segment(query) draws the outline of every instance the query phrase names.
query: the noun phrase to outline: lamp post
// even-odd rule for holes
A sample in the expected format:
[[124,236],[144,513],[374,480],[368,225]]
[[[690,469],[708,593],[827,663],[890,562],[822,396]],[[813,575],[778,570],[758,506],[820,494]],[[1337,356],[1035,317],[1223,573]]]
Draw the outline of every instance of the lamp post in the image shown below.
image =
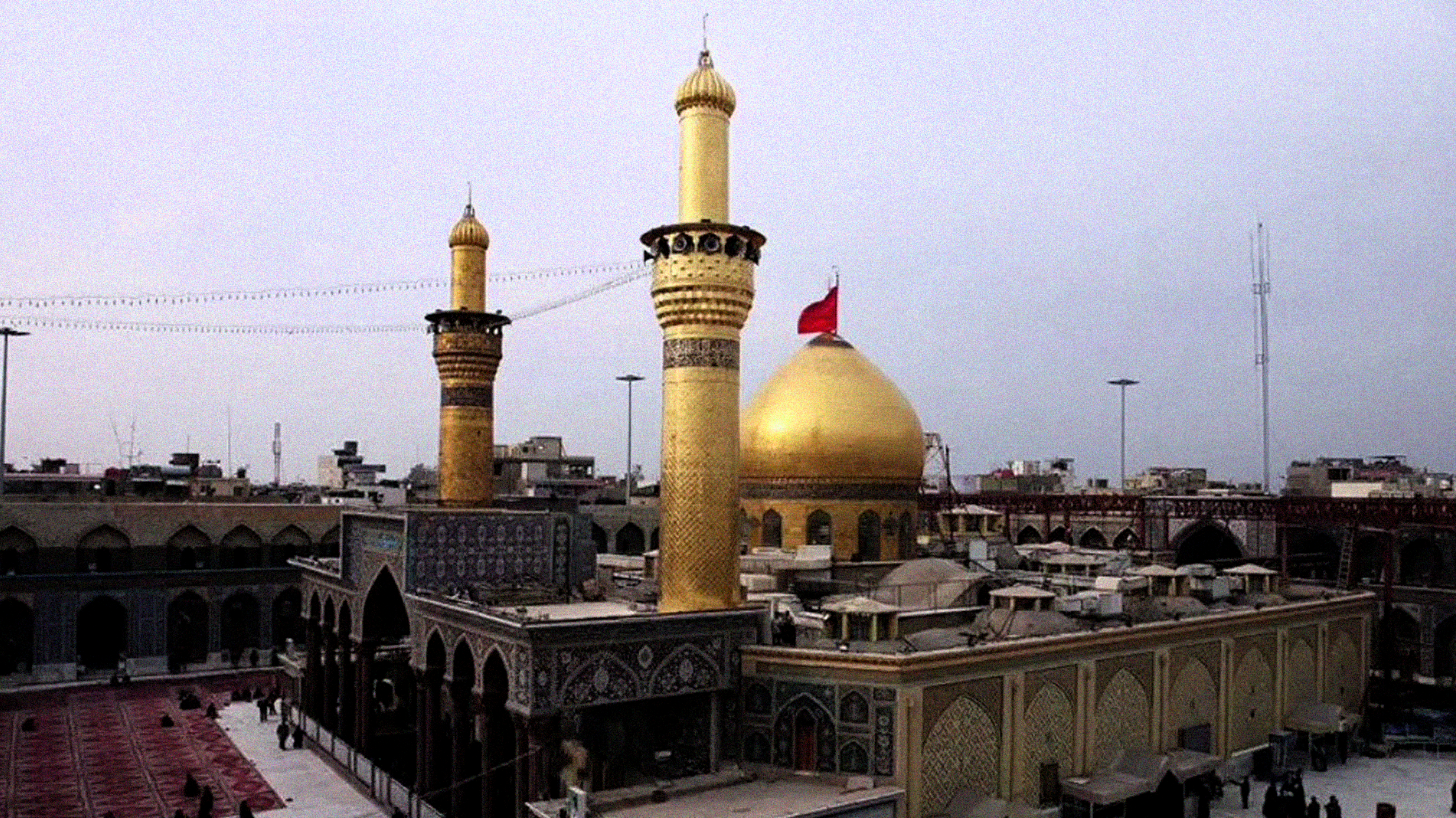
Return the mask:
[[9,327],[0,327],[0,338],[3,338],[3,353],[0,353],[0,496],[3,496],[5,488],[5,433],[6,409],[8,394],[8,346],[10,338],[29,335],[29,332],[19,331]]
[[633,486],[632,441],[632,387],[635,382],[643,380],[643,377],[635,374],[625,374],[615,379],[627,383],[627,424],[626,447],[627,452],[626,475],[626,491],[624,497],[624,504],[630,508],[630,499]]
[[1120,391],[1120,476],[1119,491],[1125,491],[1126,485],[1126,387],[1138,384],[1139,381],[1126,378],[1122,378],[1108,381],[1110,385],[1118,386]]

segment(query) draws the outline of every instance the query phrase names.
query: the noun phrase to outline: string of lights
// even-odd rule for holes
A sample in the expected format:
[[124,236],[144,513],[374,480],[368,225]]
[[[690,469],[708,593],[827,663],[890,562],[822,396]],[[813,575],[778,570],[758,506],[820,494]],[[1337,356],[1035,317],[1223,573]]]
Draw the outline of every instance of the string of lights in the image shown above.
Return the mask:
[[[338,335],[424,333],[425,325],[421,323],[403,324],[212,324],[197,322],[161,322],[79,318],[38,315],[0,316],[0,325],[19,327],[160,334],[252,335]],[[599,265],[592,269],[628,270],[628,272],[570,295],[527,308],[509,316],[513,322],[518,322],[591,297],[643,278],[651,273],[651,268],[645,261],[611,265]],[[582,271],[589,268],[562,268]]]
[[[144,306],[219,303],[223,302],[332,297],[363,294],[440,288],[449,287],[449,278],[421,278],[415,279],[351,283],[322,286],[281,287],[252,290],[225,290],[175,293],[85,294],[0,297],[0,308],[23,309],[100,306]],[[574,276],[614,273],[639,268],[642,262],[610,263],[520,271],[490,276],[490,283],[504,283]]]

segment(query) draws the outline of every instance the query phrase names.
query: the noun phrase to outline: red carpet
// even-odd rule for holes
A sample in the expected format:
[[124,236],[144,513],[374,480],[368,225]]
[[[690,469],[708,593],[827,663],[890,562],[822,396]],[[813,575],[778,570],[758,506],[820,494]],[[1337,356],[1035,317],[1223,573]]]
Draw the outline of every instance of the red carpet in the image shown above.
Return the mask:
[[[196,816],[199,799],[182,795],[189,771],[202,787],[211,786],[215,797],[213,816],[237,815],[239,802],[245,798],[254,812],[282,807],[284,803],[204,711],[207,703],[227,706],[232,688],[272,689],[274,676],[258,673],[237,677],[53,692],[7,697],[20,705],[0,712],[0,818],[100,818],[110,811],[118,818],[171,818],[179,808],[188,816]],[[202,699],[204,709],[179,710],[177,689],[193,689]],[[21,723],[28,717],[36,718],[37,732],[22,732]],[[171,714],[176,726],[164,729],[160,722],[163,713]]]

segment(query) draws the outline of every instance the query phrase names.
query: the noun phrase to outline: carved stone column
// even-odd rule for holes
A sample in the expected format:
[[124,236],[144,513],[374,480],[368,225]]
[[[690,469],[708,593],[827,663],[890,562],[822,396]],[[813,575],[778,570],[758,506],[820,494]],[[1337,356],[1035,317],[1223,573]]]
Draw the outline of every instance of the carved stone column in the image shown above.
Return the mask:
[[355,704],[357,700],[357,690],[356,667],[354,661],[355,641],[343,636],[339,641],[338,659],[340,668],[337,732],[344,741],[359,749],[355,736]]
[[338,638],[333,632],[325,632],[323,642],[324,669],[323,676],[323,699],[319,719],[325,728],[331,732],[337,731],[337,715],[339,680],[338,649]]
[[322,711],[323,691],[323,671],[321,649],[322,633],[320,625],[315,621],[310,621],[306,627],[306,663],[304,679],[304,697],[300,705],[311,718],[318,720]]
[[362,640],[356,644],[354,662],[356,678],[354,693],[354,746],[362,753],[368,755],[373,727],[374,699],[373,685],[375,680],[373,663],[378,642],[372,640]]

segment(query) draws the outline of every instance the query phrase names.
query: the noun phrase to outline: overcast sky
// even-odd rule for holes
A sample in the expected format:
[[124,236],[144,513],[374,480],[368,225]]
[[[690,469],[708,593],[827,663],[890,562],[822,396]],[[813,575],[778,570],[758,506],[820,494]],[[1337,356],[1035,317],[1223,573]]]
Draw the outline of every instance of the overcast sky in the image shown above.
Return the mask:
[[[492,274],[640,259],[639,234],[676,218],[677,127],[672,95],[695,63],[706,9],[713,57],[740,100],[732,125],[732,218],[768,236],[743,347],[743,403],[801,344],[793,322],[836,265],[842,274],[841,332],[901,386],[923,419],[950,444],[955,472],[981,471],[1011,458],[1075,457],[1079,478],[1117,475],[1117,376],[1142,380],[1128,392],[1128,468],[1194,464],[1219,479],[1258,480],[1262,458],[1248,236],[1258,218],[1272,231],[1271,363],[1274,472],[1296,457],[1404,454],[1416,465],[1456,471],[1451,273],[1456,255],[1456,15],[1450,2],[965,3],[363,3],[10,3],[0,43],[0,296],[172,293],[448,277],[447,236],[472,181],[476,208],[492,237]],[[45,456],[112,466],[119,458],[113,420],[151,463],[188,447],[224,461],[231,414],[231,463],[271,479],[273,422],[283,423],[284,479],[315,479],[316,459],[347,437],[396,475],[435,458],[438,388],[427,335],[230,336],[39,328],[11,344],[7,459],[23,468]],[[509,326],[496,391],[496,442],[554,433],[608,474],[624,467],[625,388],[614,376],[637,372],[635,458],[652,477],[658,470],[660,340],[645,279]],[[449,293],[430,289],[351,296],[144,307],[0,308],[0,315],[213,324],[419,324]],[[602,274],[491,284],[488,305],[509,313],[589,288]]]

